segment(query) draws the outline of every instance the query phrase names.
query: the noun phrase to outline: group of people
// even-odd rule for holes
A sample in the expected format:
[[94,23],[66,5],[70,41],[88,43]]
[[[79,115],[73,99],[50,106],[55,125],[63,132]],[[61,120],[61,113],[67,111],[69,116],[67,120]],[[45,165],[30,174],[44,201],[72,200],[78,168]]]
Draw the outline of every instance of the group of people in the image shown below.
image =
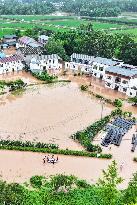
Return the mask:
[[46,155],[43,159],[43,164],[45,164],[47,160],[48,163],[52,163],[53,164],[58,162],[58,155],[55,159],[53,154],[50,158],[49,154],[47,157]]

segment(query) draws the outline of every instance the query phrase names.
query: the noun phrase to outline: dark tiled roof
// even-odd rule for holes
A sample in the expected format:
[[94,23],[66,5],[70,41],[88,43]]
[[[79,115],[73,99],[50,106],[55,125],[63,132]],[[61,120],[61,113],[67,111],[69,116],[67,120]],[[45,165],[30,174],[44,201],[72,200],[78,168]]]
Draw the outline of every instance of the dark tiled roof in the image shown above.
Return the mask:
[[17,55],[12,55],[14,56],[7,57],[0,59],[0,63],[4,63],[9,62],[17,61],[21,60],[22,62],[23,58],[21,56]]
[[23,55],[30,55],[35,54],[33,55],[38,54],[42,54],[43,50],[41,49],[30,47],[25,47],[27,48],[21,47],[23,48],[19,48],[19,49]]

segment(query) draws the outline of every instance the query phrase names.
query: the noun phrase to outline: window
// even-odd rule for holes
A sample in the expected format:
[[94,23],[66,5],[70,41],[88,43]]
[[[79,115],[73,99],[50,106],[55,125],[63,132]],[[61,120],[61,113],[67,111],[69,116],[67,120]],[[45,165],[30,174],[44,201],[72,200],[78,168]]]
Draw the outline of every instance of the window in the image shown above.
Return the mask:
[[127,90],[127,88],[123,88],[123,92],[126,92]]
[[53,65],[55,61],[53,59]]
[[103,67],[100,67],[99,70],[102,71],[103,71]]
[[95,64],[93,68],[93,69],[97,70],[97,66]]
[[116,76],[115,83],[120,83],[121,82],[121,78],[117,77]]
[[123,84],[127,84],[129,82],[125,80],[122,81]]
[[51,63],[51,60],[49,60],[49,63]]
[[111,80],[111,76],[107,76],[107,79]]
[[106,83],[106,84],[109,88],[111,85],[110,83]]

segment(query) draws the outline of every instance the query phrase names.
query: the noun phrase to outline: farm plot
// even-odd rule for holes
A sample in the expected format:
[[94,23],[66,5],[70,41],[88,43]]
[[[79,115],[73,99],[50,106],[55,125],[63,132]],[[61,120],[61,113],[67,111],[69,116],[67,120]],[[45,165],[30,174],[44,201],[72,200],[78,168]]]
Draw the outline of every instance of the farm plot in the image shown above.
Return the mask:
[[2,18],[9,19],[21,20],[28,21],[32,21],[45,20],[49,20],[64,19],[72,19],[75,17],[71,16],[51,16],[37,15],[1,15]]

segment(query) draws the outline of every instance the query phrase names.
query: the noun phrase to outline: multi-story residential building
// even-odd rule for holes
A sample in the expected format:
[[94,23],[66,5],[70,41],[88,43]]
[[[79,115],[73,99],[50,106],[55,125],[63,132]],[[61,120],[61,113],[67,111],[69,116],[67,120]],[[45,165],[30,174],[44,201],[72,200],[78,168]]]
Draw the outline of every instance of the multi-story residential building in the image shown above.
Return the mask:
[[93,77],[99,78],[104,80],[105,78],[105,72],[106,68],[109,68],[107,67],[112,66],[119,65],[119,62],[114,60],[108,59],[107,58],[95,57],[93,62],[92,65],[92,71],[91,69],[92,76],[95,76]]
[[71,60],[70,62],[66,62],[65,65],[65,69],[69,69],[73,71],[81,71],[87,73],[89,73],[91,71],[92,65],[93,60],[94,62],[94,58],[95,57],[91,56],[80,54],[73,53],[71,56]]
[[105,82],[105,86],[112,89],[117,90],[131,97],[133,97],[137,96],[137,68],[131,66],[132,68],[123,67],[115,66],[111,66],[107,68],[106,67]]
[[62,65],[60,61],[61,60],[59,56],[55,54],[51,54],[53,55],[35,55],[31,56],[30,65],[30,70],[34,72],[39,72],[51,70],[58,70],[62,68]]
[[0,59],[0,74],[8,73],[16,71],[19,71],[23,69],[24,65],[22,62],[23,59],[21,59],[23,58],[17,55],[13,55],[15,56],[5,57]]
[[121,63],[118,61],[105,58],[91,56],[80,54],[73,53],[71,56],[71,61],[70,63],[66,62],[65,64],[65,68],[68,69],[70,69],[74,71],[78,71],[79,70],[87,73],[87,72],[94,76],[94,77],[104,79],[105,77],[105,70],[107,67],[117,65]]

